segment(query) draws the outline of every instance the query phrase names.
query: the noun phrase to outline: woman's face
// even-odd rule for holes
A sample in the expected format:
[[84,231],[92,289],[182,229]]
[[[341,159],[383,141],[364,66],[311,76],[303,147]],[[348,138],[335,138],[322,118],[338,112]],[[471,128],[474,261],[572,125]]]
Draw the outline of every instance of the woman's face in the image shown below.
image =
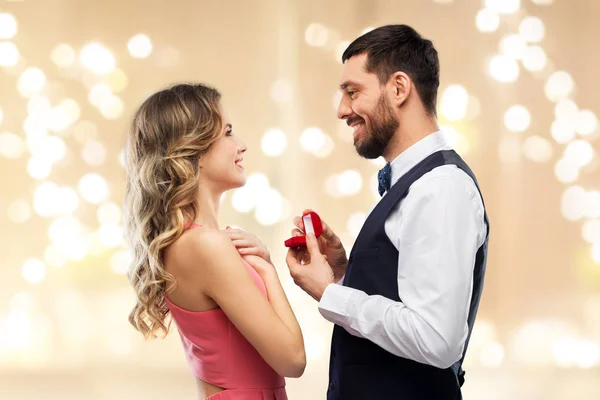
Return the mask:
[[222,125],[222,129],[221,136],[211,146],[207,153],[200,158],[200,185],[209,185],[213,190],[222,192],[243,186],[246,180],[242,164],[243,160],[243,153],[247,150],[247,146],[234,134],[228,115],[221,105]]

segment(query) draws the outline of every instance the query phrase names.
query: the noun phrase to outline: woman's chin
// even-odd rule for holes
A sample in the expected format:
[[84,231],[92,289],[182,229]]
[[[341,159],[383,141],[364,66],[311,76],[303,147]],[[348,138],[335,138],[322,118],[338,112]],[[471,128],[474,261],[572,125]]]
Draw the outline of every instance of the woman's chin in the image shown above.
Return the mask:
[[237,177],[237,178],[233,184],[233,189],[236,189],[245,186],[247,180],[246,176],[242,175],[243,176]]

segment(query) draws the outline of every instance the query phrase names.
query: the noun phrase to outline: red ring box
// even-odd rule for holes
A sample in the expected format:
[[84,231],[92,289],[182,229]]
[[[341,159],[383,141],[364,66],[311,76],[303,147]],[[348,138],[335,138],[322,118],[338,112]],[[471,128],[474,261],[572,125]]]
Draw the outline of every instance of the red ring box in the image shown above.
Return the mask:
[[[323,230],[321,221],[319,216],[314,212],[307,212],[302,217],[305,234],[311,233],[318,237],[321,235]],[[306,247],[306,235],[300,235],[298,236],[293,236],[285,241],[284,243],[286,247]]]

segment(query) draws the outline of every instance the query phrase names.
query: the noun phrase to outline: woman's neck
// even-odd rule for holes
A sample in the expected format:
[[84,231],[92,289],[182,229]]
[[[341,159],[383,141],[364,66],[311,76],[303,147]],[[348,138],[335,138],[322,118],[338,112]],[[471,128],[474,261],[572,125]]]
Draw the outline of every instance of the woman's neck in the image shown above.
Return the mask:
[[194,223],[215,229],[219,229],[218,218],[218,212],[222,193],[211,193],[211,191],[199,189],[196,200],[197,214]]

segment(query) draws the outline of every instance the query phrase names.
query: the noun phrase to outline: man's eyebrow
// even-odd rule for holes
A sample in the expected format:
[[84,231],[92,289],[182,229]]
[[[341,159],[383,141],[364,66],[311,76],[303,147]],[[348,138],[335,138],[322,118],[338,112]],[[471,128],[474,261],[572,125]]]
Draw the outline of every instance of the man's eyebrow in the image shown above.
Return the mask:
[[349,80],[346,80],[348,81],[344,81],[341,85],[340,83],[340,88],[341,90],[345,90],[348,86],[356,86],[360,87],[361,85],[353,81]]

